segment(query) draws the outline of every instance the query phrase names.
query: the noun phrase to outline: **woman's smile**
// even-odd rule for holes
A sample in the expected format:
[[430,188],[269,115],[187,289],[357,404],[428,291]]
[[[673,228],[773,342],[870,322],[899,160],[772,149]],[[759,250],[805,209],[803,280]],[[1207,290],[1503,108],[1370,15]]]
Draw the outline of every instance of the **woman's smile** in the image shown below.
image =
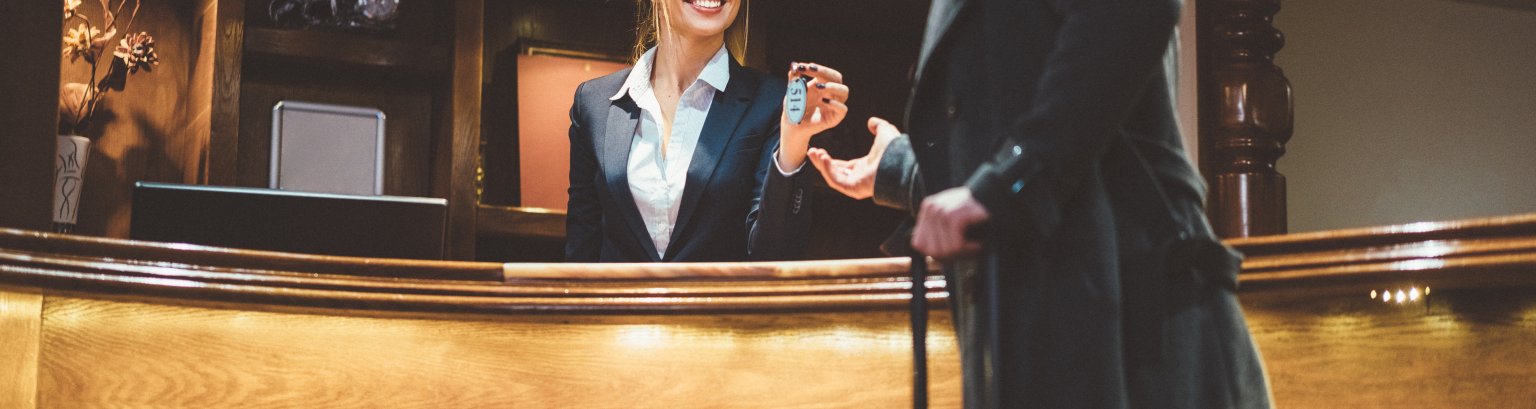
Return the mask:
[[720,12],[727,0],[684,0],[684,2],[691,5],[694,10],[704,14],[712,14]]

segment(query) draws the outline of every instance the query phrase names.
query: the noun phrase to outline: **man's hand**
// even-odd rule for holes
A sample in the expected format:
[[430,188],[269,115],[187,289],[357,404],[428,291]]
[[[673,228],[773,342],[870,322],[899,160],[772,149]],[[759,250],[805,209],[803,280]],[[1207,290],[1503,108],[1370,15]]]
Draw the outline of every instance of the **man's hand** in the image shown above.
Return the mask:
[[948,189],[928,197],[921,204],[911,242],[913,248],[937,260],[946,261],[980,252],[982,243],[967,238],[965,235],[967,228],[984,223],[989,219],[989,215],[984,207],[972,197],[970,190],[964,187],[957,187]]
[[901,135],[900,131],[887,121],[877,117],[871,117],[867,124],[869,130],[875,137],[869,153],[862,157],[849,160],[833,159],[825,150],[818,148],[809,149],[808,155],[812,164],[820,173],[831,188],[854,199],[864,199],[873,196],[875,177],[879,163],[887,145]]
[[794,63],[787,74],[791,82],[803,75],[812,78],[806,83],[805,106],[804,116],[799,124],[791,122],[788,118],[788,95],[783,102],[786,109],[781,112],[780,137],[780,149],[776,159],[780,168],[786,170],[800,169],[807,157],[810,139],[816,134],[836,126],[845,118],[848,110],[846,103],[850,90],[843,82],[843,75],[835,69],[812,63]]

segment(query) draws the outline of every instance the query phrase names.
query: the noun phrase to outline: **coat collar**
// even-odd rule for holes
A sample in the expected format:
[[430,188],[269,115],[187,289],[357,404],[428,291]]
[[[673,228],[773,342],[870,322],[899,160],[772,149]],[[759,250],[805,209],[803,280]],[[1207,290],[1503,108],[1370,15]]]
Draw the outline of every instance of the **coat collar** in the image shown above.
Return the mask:
[[716,93],[702,128],[697,147],[691,160],[676,222],[674,226],[668,250],[663,260],[672,260],[684,246],[683,238],[689,231],[689,224],[722,159],[727,147],[737,136],[738,125],[752,103],[754,93],[758,88],[760,80],[727,56],[726,60],[730,71],[729,80],[723,92]]
[[914,75],[914,83],[919,82],[935,48],[940,44],[949,31],[959,13],[967,4],[969,0],[934,0],[930,9],[925,33],[919,57]]
[[[652,47],[643,54],[636,62],[617,92],[608,99],[616,101],[627,95],[633,99],[639,100],[641,95],[647,94],[652,92],[650,81],[655,64],[656,47]],[[728,85],[734,63],[731,59],[726,47],[722,45],[708,62],[699,75],[696,81],[701,81],[717,91],[725,89]]]
[[642,111],[631,98],[622,98],[610,104],[607,119],[598,148],[600,167],[613,202],[618,208],[634,240],[638,241],[642,252],[652,261],[659,261],[655,246],[643,224],[643,220],[636,206],[628,184],[627,167],[627,160],[630,153],[631,143],[639,123]]

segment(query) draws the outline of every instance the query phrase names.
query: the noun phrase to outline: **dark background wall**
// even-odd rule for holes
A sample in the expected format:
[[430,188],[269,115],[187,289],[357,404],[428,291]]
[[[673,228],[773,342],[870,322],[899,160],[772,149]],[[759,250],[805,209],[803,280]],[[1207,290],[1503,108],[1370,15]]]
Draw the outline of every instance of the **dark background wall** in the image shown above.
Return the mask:
[[1295,96],[1295,134],[1278,166],[1288,179],[1290,231],[1296,232],[1536,212],[1536,120],[1536,5],[1533,1],[1465,2],[1438,0],[1287,0],[1274,24],[1287,35],[1287,45],[1276,57],[1292,82]]

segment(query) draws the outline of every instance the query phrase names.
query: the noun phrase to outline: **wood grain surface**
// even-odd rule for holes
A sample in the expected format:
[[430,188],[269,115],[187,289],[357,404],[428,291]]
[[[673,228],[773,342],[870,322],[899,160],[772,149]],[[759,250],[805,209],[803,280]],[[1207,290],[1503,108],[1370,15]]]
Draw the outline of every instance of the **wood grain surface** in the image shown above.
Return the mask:
[[1262,351],[1278,408],[1530,408],[1536,405],[1536,295],[1536,286],[1495,289],[1434,290],[1419,300],[1401,303],[1368,298],[1368,286],[1353,294],[1244,301],[1250,331]]
[[[884,408],[905,406],[909,398],[909,338],[903,313],[640,316],[439,317],[435,319],[349,317],[174,306],[50,296],[44,308],[39,403],[42,408],[154,407],[179,408],[231,407],[254,408],[302,407],[395,408],[500,407],[539,408],[783,408]],[[958,361],[947,314],[935,312],[929,343],[935,407],[958,407]]]
[[[493,264],[299,256],[182,245],[136,242],[0,229],[0,286],[42,295],[35,390],[41,407],[903,407],[908,397],[905,260],[898,259],[835,260],[786,263],[569,264],[533,263]],[[1239,291],[1250,330],[1264,357],[1279,408],[1531,407],[1536,398],[1536,261],[1536,235],[1529,216],[1383,227],[1373,229],[1232,241],[1241,250],[1257,249],[1245,263]],[[933,396],[938,407],[958,406],[957,359],[942,276],[928,277],[935,312],[930,335]],[[6,324],[7,342],[27,342]],[[433,268],[450,277],[475,279],[433,279]]]
[[41,313],[42,295],[34,291],[20,291],[0,289],[0,408],[29,409],[36,407],[37,379],[39,356],[39,337],[42,317]]

